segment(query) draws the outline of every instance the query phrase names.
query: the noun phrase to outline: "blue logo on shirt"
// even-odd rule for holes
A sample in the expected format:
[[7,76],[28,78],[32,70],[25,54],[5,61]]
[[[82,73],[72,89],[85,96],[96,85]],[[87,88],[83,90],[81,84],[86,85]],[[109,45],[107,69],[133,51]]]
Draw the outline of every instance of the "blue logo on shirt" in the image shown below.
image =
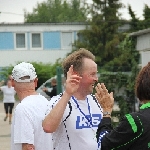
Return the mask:
[[92,114],[92,117],[89,116],[91,115],[81,116],[77,116],[76,125],[76,129],[89,128],[91,128],[91,126],[94,127],[98,127],[99,122],[100,124],[101,118],[101,114]]

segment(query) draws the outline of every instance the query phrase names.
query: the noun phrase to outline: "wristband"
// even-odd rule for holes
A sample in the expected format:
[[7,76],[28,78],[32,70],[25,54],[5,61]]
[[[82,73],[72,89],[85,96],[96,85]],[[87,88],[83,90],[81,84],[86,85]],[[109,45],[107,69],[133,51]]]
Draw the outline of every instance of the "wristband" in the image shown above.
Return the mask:
[[111,113],[109,112],[103,112],[103,116],[110,115],[111,117]]

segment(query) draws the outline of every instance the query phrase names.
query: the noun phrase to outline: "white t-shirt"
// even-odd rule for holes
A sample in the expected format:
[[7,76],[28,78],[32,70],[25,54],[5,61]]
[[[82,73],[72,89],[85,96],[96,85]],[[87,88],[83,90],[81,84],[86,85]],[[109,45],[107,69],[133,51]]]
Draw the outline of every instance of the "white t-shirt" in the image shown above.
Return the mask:
[[3,93],[3,102],[6,103],[14,103],[15,102],[15,98],[14,97],[16,93],[16,90],[15,92],[14,87],[3,86],[1,87],[0,88]]
[[22,150],[22,143],[25,143],[32,144],[35,146],[35,150],[52,150],[52,137],[50,133],[45,133],[42,126],[42,121],[43,121],[45,117],[45,113],[47,112],[48,108],[48,100],[44,97],[40,95],[32,95],[23,99],[16,107],[14,113],[14,117],[12,122],[11,131],[11,150]]
[[[77,102],[79,106],[79,108],[78,109],[77,105],[73,99],[72,97],[70,100],[70,104],[67,104],[66,110],[65,110],[62,121],[59,126],[57,130],[53,134],[53,139],[54,145],[55,150],[97,150],[98,146],[96,139],[96,132],[99,124],[102,118],[102,110],[99,104],[94,100],[94,96],[90,95],[88,95],[86,100],[77,100]],[[55,96],[57,97],[53,97],[50,101],[51,109],[55,106],[61,97],[59,96]],[[92,119],[88,121],[87,117],[90,118],[91,115]],[[84,115],[81,113],[83,111]]]

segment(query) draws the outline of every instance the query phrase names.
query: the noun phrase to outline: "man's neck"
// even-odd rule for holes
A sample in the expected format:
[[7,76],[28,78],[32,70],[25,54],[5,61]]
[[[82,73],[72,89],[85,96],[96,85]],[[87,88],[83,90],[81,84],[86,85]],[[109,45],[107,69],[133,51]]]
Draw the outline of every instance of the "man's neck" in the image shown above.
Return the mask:
[[86,95],[82,93],[77,92],[77,94],[76,92],[73,96],[78,100],[85,100],[87,96],[88,95]]
[[35,92],[37,91],[25,91],[23,92],[17,92],[18,97],[20,101],[21,101],[28,96],[33,95],[37,95],[39,94]]

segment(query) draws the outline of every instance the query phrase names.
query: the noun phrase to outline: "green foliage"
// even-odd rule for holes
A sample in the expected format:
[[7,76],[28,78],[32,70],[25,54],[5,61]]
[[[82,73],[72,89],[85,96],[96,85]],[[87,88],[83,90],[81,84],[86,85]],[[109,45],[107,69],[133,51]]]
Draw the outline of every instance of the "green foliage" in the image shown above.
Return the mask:
[[130,72],[134,66],[137,66],[139,58],[139,54],[138,51],[135,50],[135,45],[133,40],[127,35],[124,39],[118,46],[118,55],[113,59],[103,66],[104,69],[105,67],[105,70],[113,71],[118,72],[116,71],[126,72]]
[[37,6],[34,8],[32,13],[29,13],[25,11],[24,18],[25,22],[30,23],[48,23],[70,22],[82,22],[87,20],[87,9],[86,9],[80,5],[80,0],[71,0],[70,2],[66,1],[56,0],[47,0],[46,2],[38,3],[37,2]]
[[131,37],[126,36],[126,37],[118,46],[118,50],[121,52],[119,56],[114,58],[113,60],[109,62],[105,65],[99,70],[100,74],[100,82],[106,83],[105,84],[106,86],[109,91],[110,92],[114,92],[114,96],[115,102],[119,105],[120,111],[118,112],[114,111],[112,115],[115,116],[116,116],[120,119],[119,120],[127,113],[134,111],[135,97],[134,90],[135,84],[135,80],[137,75],[139,71],[138,65],[139,55],[138,51],[135,50],[135,43],[134,41],[129,38]]
[[143,12],[143,18],[144,16],[143,25],[143,30],[145,28],[149,28],[150,26],[150,7],[149,6],[145,4],[145,6]]
[[143,10],[143,18],[145,19],[141,20],[137,17],[136,16],[136,15],[129,4],[128,8],[129,14],[131,17],[132,18],[130,22],[130,32],[134,32],[140,30],[145,29],[150,27],[150,7],[149,6],[145,4],[145,6]]
[[2,76],[2,80],[7,80],[9,76],[10,75],[11,75],[13,67],[11,64],[9,67],[6,67],[2,68],[1,73],[0,71],[0,76]]
[[[120,120],[126,113],[129,113],[129,107],[126,94],[127,81],[129,76],[128,74],[121,72],[106,72],[102,71],[104,72],[100,73],[100,81],[101,83],[105,83],[106,86],[109,92],[113,92],[114,96],[115,103],[119,106],[120,110],[121,111],[117,110],[113,110],[112,115],[112,117],[116,117]],[[117,121],[115,124],[115,122],[112,124],[117,125]]]
[[119,43],[123,40],[124,35],[123,34],[118,32],[118,28],[121,24],[119,22],[119,14],[118,10],[123,7],[119,0],[106,0],[104,1],[94,0],[92,9],[91,10],[91,14],[92,18],[90,22],[89,20],[89,26],[87,26],[86,30],[81,31],[79,34],[79,40],[75,42],[75,48],[78,49],[78,48],[83,47],[89,50],[96,56],[96,60],[97,64],[101,66],[110,61],[115,57],[120,54],[117,47]]
[[116,113],[115,111],[112,112],[112,116],[117,116],[120,121],[121,119],[125,114],[129,113],[129,109],[128,104],[126,100],[123,96],[115,96],[115,100],[119,106],[119,107],[121,111],[120,111]]
[[[57,66],[61,66],[61,60],[57,60],[55,64],[45,63],[47,64],[45,64],[41,62],[37,63],[38,62],[30,62],[35,68],[37,74],[38,80],[38,84],[37,88],[48,79],[56,75],[56,68]],[[3,68],[1,72],[0,71],[0,75],[3,75],[4,79],[7,79],[9,75],[11,75],[13,67],[14,66],[10,66],[6,68]]]
[[56,71],[54,72],[52,68],[52,65],[50,64],[46,64],[33,62],[32,63],[35,68],[37,74],[38,80],[38,87],[48,79],[55,75],[56,75]]
[[132,18],[130,22],[130,32],[138,31],[139,30],[143,28],[142,26],[142,22],[138,19],[140,18],[137,18],[135,13],[134,12],[131,7],[131,5],[128,5],[128,8],[129,14],[131,17]]

